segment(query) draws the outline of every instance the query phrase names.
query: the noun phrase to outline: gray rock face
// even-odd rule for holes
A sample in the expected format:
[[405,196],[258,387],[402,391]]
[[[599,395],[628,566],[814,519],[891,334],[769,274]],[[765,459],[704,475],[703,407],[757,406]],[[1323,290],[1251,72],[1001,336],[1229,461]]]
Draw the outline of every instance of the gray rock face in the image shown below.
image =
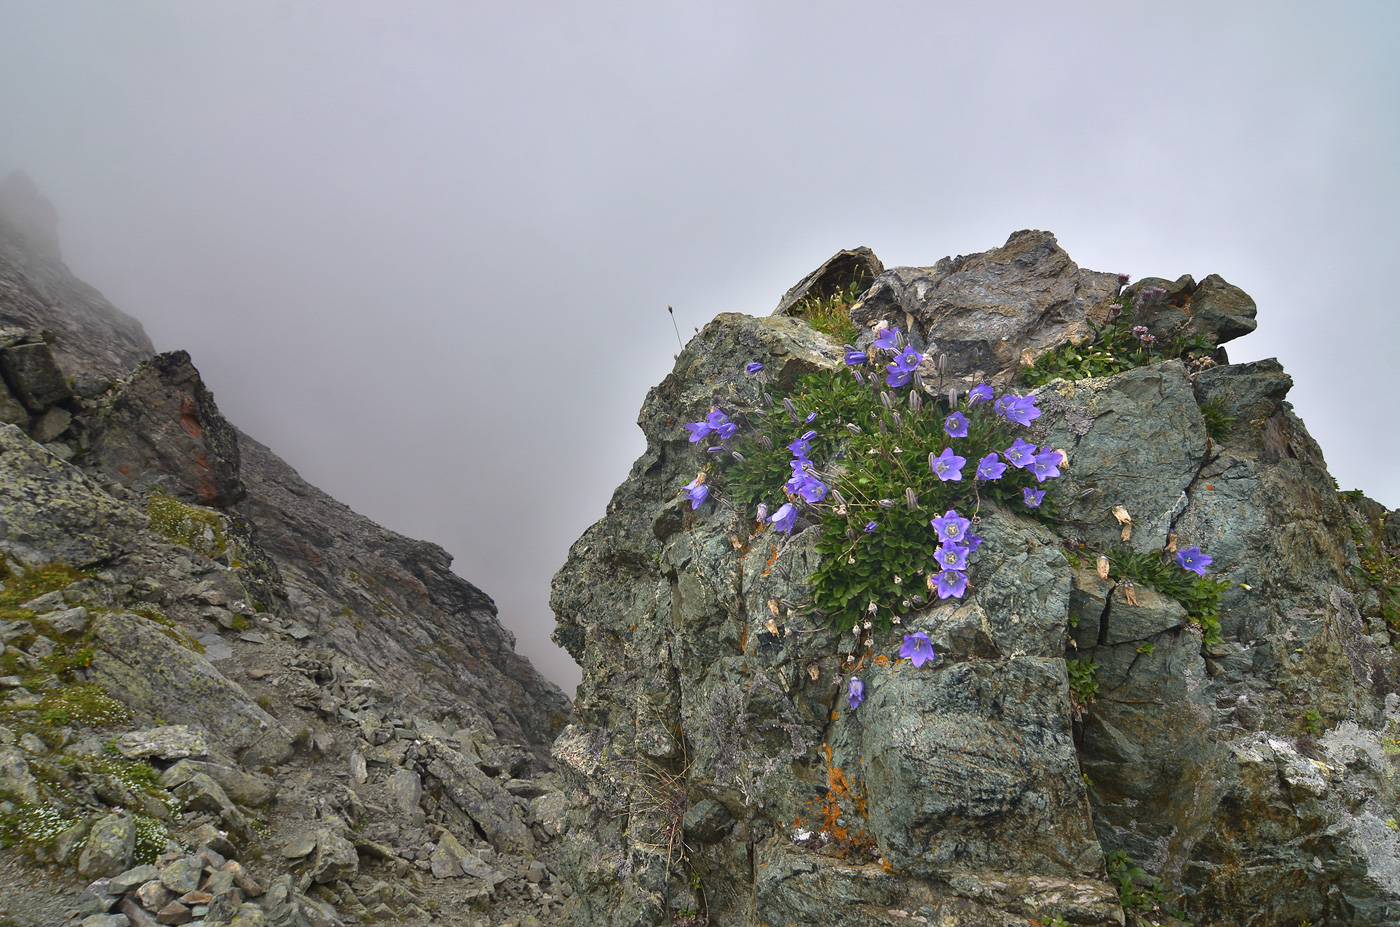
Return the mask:
[[[1126,915],[1109,872],[1124,853],[1198,923],[1291,927],[1304,921],[1386,926],[1400,918],[1400,836],[1392,757],[1400,728],[1400,674],[1378,594],[1358,578],[1355,512],[1374,522],[1368,563],[1398,555],[1387,531],[1400,517],[1335,491],[1316,445],[1283,400],[1291,381],[1272,360],[1193,372],[1175,360],[1110,377],[1042,387],[1032,441],[1068,458],[1055,490],[1056,529],[983,504],[969,594],[913,612],[869,654],[852,653],[853,640],[777,603],[803,602],[820,559],[804,521],[789,542],[755,530],[721,501],[693,511],[675,500],[702,462],[680,426],[719,405],[736,420],[756,419],[760,388],[739,372],[753,359],[780,385],[802,371],[837,365],[840,349],[798,321],[721,315],[690,342],[638,416],[648,446],[598,522],[579,539],[555,580],[556,637],[585,668],[575,722],[553,748],[570,786],[563,874],[578,890],[565,911],[573,926],[665,924],[682,909],[703,909],[715,925],[801,923],[1002,925],[1060,918],[1077,925],[1122,925]],[[1023,350],[1043,351],[1068,338],[1118,289],[1117,277],[1078,270],[1044,233],[1019,233],[1002,249],[925,268],[890,268],[851,313],[860,324],[882,318],[939,347],[959,374],[1011,377]],[[1197,544],[1215,559],[1207,575],[1229,581],[1218,603],[1224,640],[1207,648],[1186,604],[1145,583],[1100,579],[1095,548],[1120,553],[1124,528],[1115,506],[1132,518],[1127,546],[1142,556]],[[1253,301],[1218,278],[1174,283],[1192,329],[1223,341],[1253,327]],[[901,633],[926,632],[940,658],[921,667],[897,658]],[[1098,697],[1070,691],[1067,658],[1093,665]],[[1228,435],[1207,438],[1201,402],[1235,418]],[[848,654],[864,683],[864,703],[853,711],[846,701]],[[980,346],[979,367],[953,357]]]
[[854,249],[840,251],[806,276],[784,294],[773,314],[778,315],[788,314],[797,303],[809,297],[824,297],[845,290],[853,284],[869,286],[884,270],[884,266],[869,247],[859,247]]
[[885,271],[850,312],[857,327],[871,325],[882,319],[901,329],[922,352],[930,342],[948,357],[948,372],[954,376],[993,380],[1013,372],[1027,351],[1032,358],[1057,344],[1089,333],[1085,320],[1097,309],[1100,316],[1119,291],[1118,275],[1080,270],[1047,231],[1014,232],[1003,247],[978,254],[945,258],[932,267],[898,267]]
[[0,350],[0,370],[14,395],[32,413],[39,414],[54,404],[72,397],[72,393],[47,344],[35,343],[18,345]]
[[131,816],[123,814],[111,814],[97,821],[89,833],[86,845],[79,859],[78,869],[81,874],[89,878],[109,877],[118,875],[129,869],[134,849],[136,832],[135,821]]

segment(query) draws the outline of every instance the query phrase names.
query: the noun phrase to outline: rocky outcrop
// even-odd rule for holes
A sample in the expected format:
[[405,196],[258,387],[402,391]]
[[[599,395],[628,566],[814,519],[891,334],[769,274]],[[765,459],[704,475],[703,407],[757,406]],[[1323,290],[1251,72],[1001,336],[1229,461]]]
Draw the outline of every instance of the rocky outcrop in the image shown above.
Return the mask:
[[[1253,301],[1215,275],[1151,297],[1159,339],[1202,336],[1198,353],[1039,389],[1027,440],[1063,453],[1050,517],[983,501],[977,532],[982,538],[964,597],[915,603],[898,627],[837,633],[810,606],[811,583],[823,564],[818,508],[804,504],[789,538],[762,524],[683,427],[718,407],[747,429],[787,413],[776,401],[803,371],[841,370],[843,349],[797,319],[721,315],[690,342],[638,416],[648,448],[555,578],[556,636],[584,668],[575,722],[554,746],[570,787],[564,873],[579,890],[565,911],[569,925],[820,923],[985,925],[1170,923],[1173,909],[1203,924],[1291,927],[1302,922],[1384,926],[1400,919],[1400,810],[1392,780],[1400,720],[1396,651],[1400,557],[1387,528],[1400,518],[1358,495],[1337,493],[1318,449],[1284,399],[1291,382],[1275,361],[1229,366],[1213,346],[1253,325]],[[1083,338],[1156,281],[1124,294],[1118,276],[1079,270],[1046,232],[1019,232],[1000,250],[884,272],[850,312],[858,326],[890,322],[948,357],[943,374],[926,358],[926,405],[936,408],[940,382],[1013,384],[1030,360]],[[1213,557],[1206,585],[1187,585],[1170,552],[1197,545]],[[925,633],[938,659],[917,665],[899,655],[905,634]],[[712,476],[702,506],[680,493],[702,467]],[[841,444],[820,467],[847,468]],[[786,467],[765,500],[778,505]]]
[[330,927],[352,919],[418,923],[488,910],[504,918],[548,917],[569,888],[555,873],[561,797],[549,768],[548,743],[572,714],[569,700],[519,656],[486,594],[452,573],[446,551],[383,529],[307,484],[271,451],[231,427],[185,352],[155,355],[137,326],[68,274],[53,248],[18,228],[0,196],[0,708],[0,895],[7,913],[50,924],[71,916],[53,882],[69,873],[93,879],[77,906],[90,923],[191,923]]

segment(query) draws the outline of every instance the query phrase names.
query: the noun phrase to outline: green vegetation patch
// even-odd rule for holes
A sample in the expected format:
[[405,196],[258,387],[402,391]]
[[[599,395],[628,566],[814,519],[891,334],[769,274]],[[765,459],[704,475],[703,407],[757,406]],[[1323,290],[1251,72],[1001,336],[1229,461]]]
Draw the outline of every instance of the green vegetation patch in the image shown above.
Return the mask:
[[1066,343],[1046,352],[1021,373],[1022,381],[1029,387],[1039,387],[1056,379],[1077,380],[1114,375],[1139,367],[1192,355],[1211,355],[1216,347],[1207,337],[1178,335],[1164,340],[1151,335],[1142,323],[1165,294],[1160,289],[1150,288],[1138,292],[1130,309],[1119,302],[1110,307],[1111,319],[1102,326],[1089,322],[1093,334],[1079,343]]
[[850,309],[860,299],[869,285],[864,275],[857,275],[846,285],[825,296],[811,295],[800,300],[789,310],[792,315],[801,318],[813,327],[840,343],[855,342],[858,332],[850,317]]
[[1346,506],[1350,531],[1357,548],[1359,563],[1352,571],[1356,579],[1377,594],[1380,600],[1381,615],[1393,632],[1400,632],[1400,556],[1385,544],[1384,508],[1372,502],[1358,489],[1339,494]]
[[1214,580],[1192,574],[1158,551],[1139,553],[1126,547],[1105,552],[1110,564],[1110,577],[1117,581],[1127,580],[1149,586],[1157,591],[1178,601],[1185,609],[1193,622],[1202,629],[1204,638],[1203,642],[1207,647],[1221,640],[1219,607],[1221,598],[1230,585],[1228,580]]
[[156,531],[178,544],[210,558],[221,556],[228,547],[222,517],[214,512],[181,502],[163,493],[155,492],[149,498],[146,505],[146,513],[150,517],[152,526]]

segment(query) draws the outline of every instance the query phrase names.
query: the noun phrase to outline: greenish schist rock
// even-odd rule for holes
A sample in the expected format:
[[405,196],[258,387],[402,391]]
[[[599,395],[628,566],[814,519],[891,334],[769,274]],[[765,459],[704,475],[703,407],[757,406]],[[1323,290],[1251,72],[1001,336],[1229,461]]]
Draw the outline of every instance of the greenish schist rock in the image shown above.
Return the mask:
[[[809,519],[786,541],[725,501],[722,479],[696,512],[679,492],[707,462],[682,427],[718,405],[739,422],[782,413],[743,366],[758,360],[774,393],[803,371],[839,367],[842,348],[795,319],[724,314],[705,327],[647,397],[638,420],[648,445],[598,521],[575,543],[553,586],[557,638],[584,667],[575,723],[555,742],[554,755],[570,784],[561,867],[577,891],[566,907],[566,923],[579,927],[668,924],[685,911],[702,911],[716,925],[813,923],[1005,925],[1061,919],[1076,925],[1120,925],[1142,913],[1122,908],[1109,857],[1126,852],[1195,923],[1293,927],[1304,922],[1376,927],[1400,922],[1400,814],[1393,779],[1400,741],[1400,672],[1381,597],[1368,585],[1347,519],[1361,509],[1377,525],[1370,557],[1396,555],[1388,529],[1400,516],[1338,496],[1318,449],[1284,399],[1291,382],[1276,362],[1168,361],[1099,379],[1047,384],[1029,440],[1067,456],[1050,525],[984,504],[968,594],[916,610],[859,663],[866,701],[853,711],[845,698],[853,640],[800,613],[819,563]],[[956,382],[1013,386],[1019,364],[1085,332],[1120,295],[1116,277],[1078,269],[1047,233],[1019,232],[1000,250],[880,273],[851,316],[861,327],[883,319],[947,355]],[[1128,546],[1143,554],[1196,544],[1215,558],[1208,575],[1231,582],[1219,603],[1223,640],[1207,648],[1184,604],[1145,584],[1101,579],[1094,568],[1098,551],[1121,552],[1120,505],[1132,520]],[[1182,325],[1218,343],[1253,329],[1255,306],[1243,292],[1214,276],[1176,281],[1156,326]],[[895,659],[903,631],[926,631],[941,659],[920,669]],[[1086,705],[1069,691],[1066,659],[1092,661],[1099,695]],[[1208,438],[1201,402],[1234,418],[1226,434]]]

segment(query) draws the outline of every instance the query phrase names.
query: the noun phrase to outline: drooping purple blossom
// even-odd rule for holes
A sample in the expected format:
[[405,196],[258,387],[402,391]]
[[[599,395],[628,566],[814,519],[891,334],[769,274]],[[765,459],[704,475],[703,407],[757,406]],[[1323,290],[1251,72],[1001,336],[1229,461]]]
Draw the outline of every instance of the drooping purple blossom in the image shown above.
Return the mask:
[[955,570],[960,571],[966,569],[967,557],[970,551],[968,547],[948,542],[944,542],[935,552],[935,560],[946,570]]
[[715,431],[721,440],[727,440],[732,438],[738,431],[738,425],[731,422],[727,422],[715,428]]
[[1010,463],[1018,468],[1023,469],[1030,465],[1034,462],[1037,449],[1037,445],[1029,443],[1018,437],[1009,448],[1005,449],[1002,454]]
[[747,364],[745,369],[748,374],[755,374],[764,370],[764,365],[760,362],[755,361]]
[[903,644],[899,652],[899,656],[910,659],[916,668],[921,667],[925,662],[932,661],[937,662],[937,655],[934,650],[931,642],[924,632],[917,632],[905,635]]
[[985,481],[1001,479],[1007,468],[1007,464],[1000,462],[996,452],[992,452],[980,460],[977,467],[976,478]]
[[702,421],[698,422],[686,423],[685,426],[690,432],[689,443],[697,443],[703,441],[714,429],[708,422]]
[[706,416],[706,420],[711,427],[716,429],[729,422],[728,416],[716,407],[711,410]]
[[864,533],[871,533],[875,531],[878,527],[878,523],[872,520],[868,522],[864,528]]
[[710,490],[704,483],[704,474],[697,476],[695,480],[683,487],[691,504],[692,510],[696,510],[706,499]]
[[1038,507],[1041,503],[1045,494],[1045,490],[1037,491],[1029,487],[1023,487],[1023,500],[1028,507]]
[[965,539],[968,548],[969,554],[976,552],[980,546],[983,540],[981,536],[967,535]]
[[964,573],[953,570],[944,570],[931,579],[931,588],[937,591],[940,599],[945,599],[951,597],[960,598],[964,595],[967,585],[967,579]]
[[862,365],[868,362],[868,355],[864,352],[860,351],[850,350],[844,356],[844,360],[847,366],[857,366]]
[[803,436],[790,443],[787,447],[796,458],[805,458],[809,456],[811,448],[810,443],[810,438]]
[[955,438],[961,438],[968,436],[969,425],[968,421],[964,415],[960,412],[955,411],[945,420],[944,429],[949,436]]
[[814,421],[817,417],[818,413],[814,411],[808,414],[805,419],[805,423],[809,424]]
[[795,507],[790,503],[785,503],[768,519],[776,531],[784,532],[790,535],[794,527],[797,514]]
[[887,351],[895,352],[899,350],[899,329],[896,327],[890,327],[878,332],[874,343],[876,347],[880,348]]
[[969,391],[968,396],[968,405],[974,405],[983,402],[992,400],[994,397],[994,391],[987,383],[983,382]]
[[808,476],[802,485],[798,490],[798,494],[809,503],[817,503],[826,497],[829,491],[827,485],[815,477]]
[[945,448],[942,453],[932,461],[932,470],[942,482],[953,481],[960,481],[962,477],[962,468],[966,463],[966,458],[954,454],[951,448]]
[[1202,552],[1198,546],[1193,546],[1177,550],[1176,561],[1183,569],[1194,572],[1204,577],[1205,567],[1213,562],[1213,558]]
[[848,699],[851,710],[856,710],[864,700],[865,696],[865,685],[859,677],[852,677],[849,682],[848,687]]
[[1039,483],[1049,478],[1055,478],[1061,476],[1059,466],[1061,462],[1061,455],[1056,451],[1048,451],[1037,455],[1033,460],[1029,468]]
[[1008,420],[1029,427],[1030,422],[1041,415],[1041,411],[1035,407],[1035,397],[1031,396],[1013,397],[1002,397],[997,403],[999,413]]
[[935,529],[943,541],[955,543],[963,541],[971,524],[971,520],[961,517],[954,509],[949,509],[943,516],[931,519],[930,523]]

